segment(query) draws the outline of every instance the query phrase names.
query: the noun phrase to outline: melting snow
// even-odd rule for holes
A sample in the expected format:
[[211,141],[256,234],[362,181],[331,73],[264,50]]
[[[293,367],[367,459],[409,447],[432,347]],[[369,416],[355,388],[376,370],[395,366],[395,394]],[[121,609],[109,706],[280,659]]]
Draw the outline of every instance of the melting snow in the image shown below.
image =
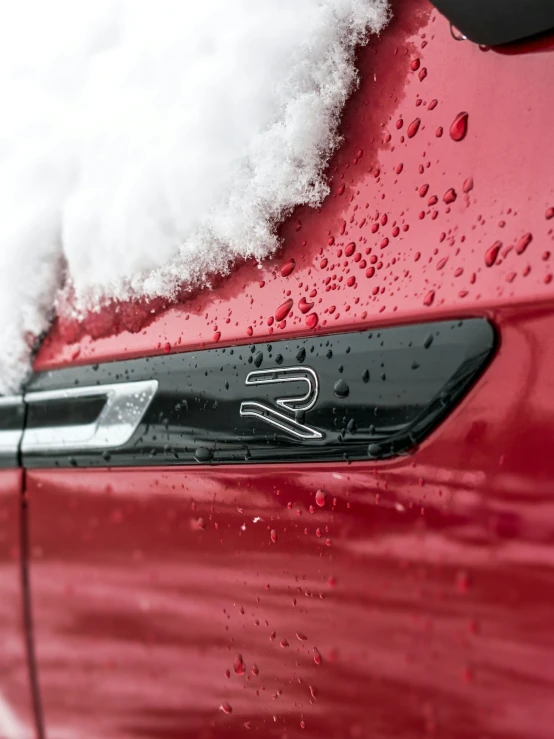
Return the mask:
[[4,6],[0,34],[0,93],[4,108],[0,124],[0,393],[15,392],[28,371],[32,341],[49,325],[56,301],[80,311],[93,309],[109,298],[172,296],[180,285],[199,285],[213,274],[227,271],[237,257],[266,258],[276,247],[275,225],[297,204],[318,204],[328,191],[321,173],[336,143],[337,118],[357,78],[352,51],[370,32],[379,32],[388,19],[387,0],[161,0],[48,0],[21,0]]

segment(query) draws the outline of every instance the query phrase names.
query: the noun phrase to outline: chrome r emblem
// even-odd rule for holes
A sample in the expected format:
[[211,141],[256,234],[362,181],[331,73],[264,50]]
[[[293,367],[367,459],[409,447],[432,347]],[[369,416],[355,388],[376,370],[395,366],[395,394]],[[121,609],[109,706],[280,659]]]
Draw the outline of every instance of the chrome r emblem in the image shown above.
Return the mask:
[[315,371],[307,367],[294,367],[254,371],[248,374],[245,383],[247,385],[259,385],[276,384],[302,381],[308,385],[306,395],[291,397],[280,397],[275,400],[277,406],[289,412],[289,415],[259,401],[242,401],[240,407],[240,416],[256,417],[300,439],[323,439],[325,434],[297,420],[296,414],[308,411],[315,405],[319,391],[319,381]]

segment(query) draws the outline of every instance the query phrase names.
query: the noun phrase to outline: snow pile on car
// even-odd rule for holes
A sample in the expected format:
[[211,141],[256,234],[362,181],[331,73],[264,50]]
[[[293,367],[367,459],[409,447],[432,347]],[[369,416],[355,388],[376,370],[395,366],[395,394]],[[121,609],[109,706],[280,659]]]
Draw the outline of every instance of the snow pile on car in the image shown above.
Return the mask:
[[371,33],[382,29],[388,18],[387,0],[161,0],[96,0],[88,2],[23,0],[4,6],[0,33],[0,92],[3,105],[0,127],[0,393],[15,391],[27,373],[32,342],[50,324],[56,300],[78,311],[93,310],[109,298],[172,296],[181,285],[200,285],[213,274],[227,271],[237,257],[265,258],[276,246],[275,227],[296,204],[319,204],[327,191],[322,172],[335,145],[339,114],[356,80],[353,51]]

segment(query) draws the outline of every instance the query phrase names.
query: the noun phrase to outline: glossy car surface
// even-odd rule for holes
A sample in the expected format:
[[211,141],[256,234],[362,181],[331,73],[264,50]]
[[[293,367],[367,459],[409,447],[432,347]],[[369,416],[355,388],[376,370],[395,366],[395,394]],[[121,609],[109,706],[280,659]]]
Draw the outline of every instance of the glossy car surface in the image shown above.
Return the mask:
[[[402,0],[388,29],[359,53],[360,86],[347,104],[342,126],[344,140],[330,167],[332,192],[319,211],[298,209],[282,228],[283,251],[262,266],[245,262],[214,287],[149,317],[150,306],[124,305],[89,318],[84,326],[56,324],[34,362],[37,373],[150,356],[291,340],[439,321],[487,318],[499,338],[494,357],[466,396],[429,436],[406,454],[389,459],[235,464],[175,463],[171,449],[161,449],[155,465],[105,466],[29,466],[23,482],[28,503],[30,590],[44,726],[47,737],[281,737],[550,739],[554,722],[554,548],[554,341],[554,285],[552,278],[554,203],[551,145],[554,44],[553,35],[493,50],[453,38],[448,22],[425,0]],[[21,647],[0,688],[27,719],[29,690],[19,684]],[[18,570],[7,546],[3,555],[2,597],[16,597]],[[10,472],[4,498],[13,502],[20,478]],[[3,610],[2,634],[14,631],[18,616]]]

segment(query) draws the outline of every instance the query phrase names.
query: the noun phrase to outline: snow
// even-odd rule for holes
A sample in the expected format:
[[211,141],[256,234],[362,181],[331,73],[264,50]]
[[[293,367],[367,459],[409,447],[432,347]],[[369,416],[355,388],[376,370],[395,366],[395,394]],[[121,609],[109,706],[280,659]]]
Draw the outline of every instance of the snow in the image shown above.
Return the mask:
[[389,16],[386,0],[90,0],[23,0],[3,4],[0,26],[0,94],[3,105],[0,132],[0,393],[16,392],[29,371],[32,342],[48,327],[56,308],[81,312],[97,309],[105,300],[174,295],[178,287],[205,283],[213,273],[226,273],[238,257],[266,258],[276,246],[275,226],[298,204],[318,205],[328,192],[322,172],[335,145],[339,114],[357,79],[353,51],[370,33],[382,30]]

